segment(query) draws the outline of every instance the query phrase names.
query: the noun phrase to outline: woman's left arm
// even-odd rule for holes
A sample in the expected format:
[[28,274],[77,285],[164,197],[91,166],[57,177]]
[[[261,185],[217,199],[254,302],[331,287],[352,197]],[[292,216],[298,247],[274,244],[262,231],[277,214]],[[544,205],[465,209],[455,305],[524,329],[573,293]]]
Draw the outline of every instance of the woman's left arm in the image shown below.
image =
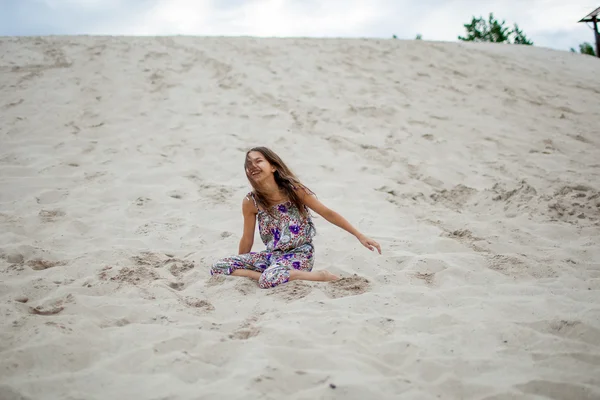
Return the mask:
[[314,196],[308,193],[304,190],[300,189],[297,192],[304,204],[317,213],[329,222],[345,230],[356,237],[365,247],[373,252],[376,248],[381,255],[381,249],[379,244],[375,241],[367,237],[351,225],[342,215],[327,207]]

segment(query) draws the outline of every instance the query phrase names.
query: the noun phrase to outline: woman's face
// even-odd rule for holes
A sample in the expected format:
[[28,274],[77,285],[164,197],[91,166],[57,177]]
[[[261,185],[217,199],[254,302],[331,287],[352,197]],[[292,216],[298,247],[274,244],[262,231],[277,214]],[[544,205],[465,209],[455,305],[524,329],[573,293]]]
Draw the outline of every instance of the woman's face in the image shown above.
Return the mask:
[[275,168],[267,160],[262,153],[256,151],[252,151],[247,155],[246,166],[246,172],[248,177],[255,182],[259,182],[263,181],[273,175]]

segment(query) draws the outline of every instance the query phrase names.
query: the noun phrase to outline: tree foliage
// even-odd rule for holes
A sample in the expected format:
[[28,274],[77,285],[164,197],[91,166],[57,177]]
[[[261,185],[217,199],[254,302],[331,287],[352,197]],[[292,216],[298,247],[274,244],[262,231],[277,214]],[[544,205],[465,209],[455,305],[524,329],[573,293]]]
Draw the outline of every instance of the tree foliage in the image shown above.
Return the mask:
[[[596,54],[594,48],[590,43],[586,42],[583,43],[579,45],[580,53],[589,55],[596,56]],[[575,52],[577,51],[573,48],[571,48],[571,52]]]
[[533,45],[533,42],[527,38],[524,32],[515,23],[513,29],[505,25],[505,21],[500,22],[496,19],[494,17],[493,13],[490,13],[487,21],[482,17],[477,18],[473,17],[471,23],[464,24],[467,34],[465,37],[459,36],[458,39],[463,41],[484,42],[504,43],[528,45]]
[[529,39],[528,39],[523,31],[519,29],[518,25],[515,22],[514,27],[514,28],[512,32],[513,40],[513,44],[529,45],[533,45],[533,42]]

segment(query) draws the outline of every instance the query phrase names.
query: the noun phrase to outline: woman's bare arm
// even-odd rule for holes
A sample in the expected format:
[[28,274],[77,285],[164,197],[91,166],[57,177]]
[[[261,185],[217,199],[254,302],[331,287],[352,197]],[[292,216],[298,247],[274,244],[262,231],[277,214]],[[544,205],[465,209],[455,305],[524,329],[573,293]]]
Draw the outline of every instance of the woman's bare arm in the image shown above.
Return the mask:
[[239,244],[239,254],[245,254],[251,252],[254,241],[254,237],[257,211],[253,201],[245,197],[242,204],[242,211],[244,223],[243,228],[243,232],[242,237]]

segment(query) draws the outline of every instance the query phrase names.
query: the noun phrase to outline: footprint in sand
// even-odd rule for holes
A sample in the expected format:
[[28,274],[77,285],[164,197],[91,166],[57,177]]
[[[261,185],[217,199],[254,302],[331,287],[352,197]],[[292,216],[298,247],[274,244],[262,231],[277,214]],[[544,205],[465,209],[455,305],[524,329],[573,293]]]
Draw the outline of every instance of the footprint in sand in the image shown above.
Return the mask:
[[324,291],[327,296],[331,298],[337,298],[363,294],[370,290],[370,283],[368,279],[355,274],[352,276],[339,279],[339,280],[330,282],[324,287]]
[[485,248],[478,244],[477,242],[487,242],[485,239],[474,235],[470,230],[466,229],[449,230],[439,224],[433,224],[440,227],[444,232],[439,236],[451,238],[471,248],[475,251],[480,252],[486,252]]
[[440,203],[452,209],[459,210],[463,209],[464,205],[473,195],[477,193],[477,190],[466,186],[461,184],[459,184],[450,190],[444,189],[430,195],[430,198],[436,203]]
[[121,319],[111,320],[107,321],[100,324],[99,327],[102,328],[121,327],[129,325],[131,323],[128,319],[124,318],[119,318]]
[[550,265],[528,262],[527,258],[521,255],[513,255],[496,254],[487,256],[488,268],[492,270],[512,278],[533,278],[537,279],[552,278],[558,276],[558,272]]
[[178,278],[187,272],[195,268],[195,264],[193,261],[181,260],[174,258],[170,260],[167,260],[166,265],[169,265],[169,270],[173,276],[178,277]]
[[547,380],[531,380],[526,383],[515,385],[515,388],[526,394],[530,394],[536,397],[542,396],[551,399],[569,399],[592,400],[597,399],[598,392],[595,393],[588,387],[581,385],[563,382],[555,382]]
[[60,218],[66,216],[65,212],[59,209],[48,210],[42,209],[38,214],[38,215],[44,223],[45,222],[54,222]]
[[570,341],[575,341],[584,344],[595,345],[600,342],[600,329],[580,321],[576,320],[545,320],[531,323],[521,323],[520,325],[527,327],[544,335],[552,335],[559,338],[566,339]]
[[235,284],[235,289],[245,296],[256,292],[258,288],[258,286],[255,282],[245,279],[240,281]]
[[54,315],[59,313],[64,310],[64,307],[60,306],[45,308],[39,306],[37,307],[30,307],[29,311],[32,314],[45,316]]
[[449,267],[445,261],[432,258],[419,258],[417,257],[410,260],[407,264],[406,272],[413,277],[423,281],[427,285],[432,287],[435,283],[435,275],[448,269]]
[[185,284],[182,282],[169,282],[167,285],[171,288],[177,291],[182,291],[184,288]]
[[166,256],[157,253],[147,252],[143,252],[138,255],[130,258],[134,261],[136,265],[144,265],[151,266],[155,268],[159,267],[164,263]]
[[24,259],[25,259],[24,255],[20,253],[11,253],[7,254],[3,252],[0,253],[0,258],[5,260],[10,264],[18,265],[22,265],[24,263]]
[[255,315],[248,318],[235,330],[228,336],[230,339],[239,340],[246,340],[252,337],[256,336],[260,333],[260,329],[254,325],[259,318]]
[[226,279],[227,279],[225,275],[212,275],[207,281],[205,285],[207,287],[209,287],[221,285],[225,283]]
[[168,193],[168,196],[175,199],[183,199],[184,195],[182,192],[175,190]]
[[303,282],[297,281],[293,281],[273,288],[267,292],[267,296],[274,296],[282,299],[287,302],[291,302],[305,297],[314,289],[310,284]]
[[119,270],[116,275],[109,277],[109,270],[112,270],[112,267],[106,267],[100,272],[99,277],[102,280],[109,280],[115,282],[136,285],[146,284],[152,281],[159,279],[159,275],[152,269],[146,266],[135,266],[133,267],[124,267]]
[[50,268],[56,267],[57,266],[64,265],[64,263],[59,261],[51,261],[40,259],[35,259],[27,262],[26,264],[34,270],[44,270]]
[[72,294],[69,294],[64,298],[59,299],[45,305],[41,305],[34,307],[29,307],[29,312],[35,315],[46,316],[55,315],[59,313],[64,310],[64,303],[74,303],[74,298]]
[[181,299],[186,306],[198,309],[202,311],[207,312],[214,311],[215,309],[214,307],[209,301],[196,298],[187,296]]
[[50,326],[52,326],[58,329],[63,333],[72,333],[73,331],[73,329],[66,326],[57,322],[49,321],[45,323],[45,325]]
[[196,267],[194,261],[184,260],[177,258],[172,254],[166,254],[147,252],[143,252],[138,255],[131,258],[134,263],[139,266],[147,266],[155,268],[168,267],[169,271],[176,277],[180,277],[184,273]]
[[414,273],[413,275],[415,278],[423,280],[426,284],[430,286],[433,285],[434,281],[435,273],[426,273],[416,272],[418,273]]
[[54,190],[48,191],[42,193],[38,196],[36,196],[36,202],[39,204],[53,204],[59,202],[68,196],[69,192],[65,190]]
[[146,197],[138,197],[135,202],[136,205],[139,206],[143,206],[147,204],[147,203],[151,201],[151,199]]
[[395,323],[394,319],[385,317],[376,317],[367,320],[368,323],[374,327],[382,331],[382,333],[386,335],[392,335],[395,331]]
[[593,142],[580,134],[575,135],[567,134],[567,136],[569,136],[578,141],[588,144],[593,144]]

